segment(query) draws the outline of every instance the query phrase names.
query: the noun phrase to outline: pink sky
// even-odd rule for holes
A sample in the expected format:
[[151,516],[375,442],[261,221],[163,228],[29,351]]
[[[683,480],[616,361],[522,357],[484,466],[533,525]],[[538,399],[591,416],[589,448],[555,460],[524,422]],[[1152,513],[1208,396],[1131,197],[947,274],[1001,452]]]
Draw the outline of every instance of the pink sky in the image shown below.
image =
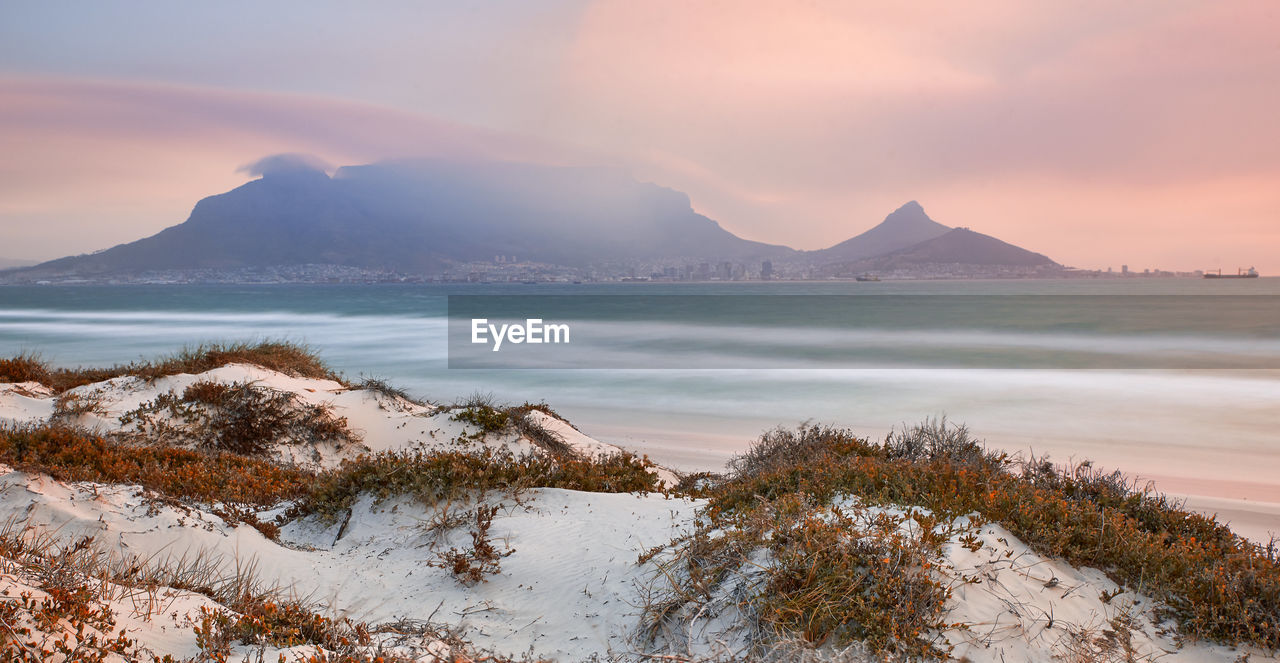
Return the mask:
[[183,220],[196,200],[246,181],[236,168],[270,153],[303,151],[340,165],[413,155],[468,155],[628,166],[637,177],[689,192],[696,208],[743,237],[805,248],[825,247],[865,230],[906,200],[916,199],[942,224],[972,227],[1080,267],[1204,269],[1255,265],[1266,274],[1280,274],[1280,45],[1278,6],[1264,1],[1225,3],[1176,1],[1029,3],[666,2],[567,1],[490,13],[402,5],[354,15],[302,8],[302,18],[268,15],[249,29],[231,7],[194,18],[161,8],[130,18],[127,38],[107,39],[105,17],[55,15],[56,10],[0,10],[0,107],[0,256],[42,258],[93,250],[143,236]]

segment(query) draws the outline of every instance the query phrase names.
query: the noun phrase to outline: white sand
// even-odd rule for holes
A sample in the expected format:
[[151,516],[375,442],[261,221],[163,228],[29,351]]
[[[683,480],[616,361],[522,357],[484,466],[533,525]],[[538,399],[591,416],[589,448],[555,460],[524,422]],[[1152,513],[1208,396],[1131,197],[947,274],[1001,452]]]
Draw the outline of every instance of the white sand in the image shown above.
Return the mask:
[[[159,565],[203,555],[219,560],[226,573],[250,567],[263,582],[315,600],[328,612],[376,624],[407,618],[457,625],[474,645],[512,654],[529,653],[565,661],[614,656],[636,661],[638,620],[647,590],[662,581],[657,560],[638,564],[639,554],[691,530],[700,502],[657,495],[603,494],[551,489],[530,490],[516,499],[492,497],[490,504],[501,504],[490,533],[500,551],[513,550],[501,560],[501,572],[474,586],[463,585],[449,570],[432,565],[445,550],[470,546],[468,523],[435,534],[428,525],[446,509],[470,509],[472,504],[426,506],[404,497],[377,504],[368,496],[357,502],[346,525],[312,517],[286,525],[276,543],[249,526],[230,526],[206,510],[153,502],[136,487],[65,483],[0,466],[0,517],[46,528],[65,542],[92,535],[99,547]],[[1135,647],[1159,660],[1230,662],[1245,652],[1198,643],[1180,647],[1154,622],[1155,601],[1128,591],[1105,603],[1101,595],[1117,588],[1103,573],[1043,558],[999,526],[987,526],[977,533],[982,546],[974,553],[955,540],[945,547],[945,565],[938,572],[955,587],[948,618],[969,627],[940,634],[970,661],[1054,661],[1076,641],[1071,633],[1107,629],[1107,621],[1127,609],[1135,615]],[[351,391],[331,381],[292,378],[256,367],[229,366],[205,374],[172,376],[149,384],[128,377],[80,389],[99,393],[108,414],[84,416],[79,423],[107,430],[119,429],[118,415],[159,394],[208,378],[232,383],[251,380],[329,407],[361,435],[364,450],[448,448],[468,428],[441,410],[366,391]],[[113,603],[128,633],[152,651],[186,657],[196,653],[192,623],[205,597],[162,589],[174,609],[148,616],[120,602]],[[709,652],[741,643],[742,629],[732,608],[701,616],[697,636],[668,650]],[[13,421],[41,421],[52,413],[52,399],[46,390],[0,386],[0,416]],[[536,417],[582,454],[617,453],[617,447],[599,442],[555,418],[537,412]],[[510,434],[482,441],[517,451],[533,447],[531,442]],[[30,588],[29,579],[0,573],[0,591]],[[336,463],[350,451],[323,457],[324,464]],[[1276,660],[1251,651],[1251,661]]]
[[[344,459],[371,452],[403,450],[436,450],[457,447],[457,438],[475,428],[454,420],[449,410],[423,405],[369,390],[348,389],[336,381],[294,377],[252,365],[233,364],[199,374],[178,374],[149,382],[133,377],[122,377],[76,388],[67,392],[98,403],[102,412],[80,415],[69,423],[105,432],[131,429],[134,425],[122,426],[119,417],[164,393],[181,394],[189,386],[197,382],[210,381],[226,384],[247,383],[295,394],[305,403],[327,407],[334,416],[345,418],[349,428],[363,444],[345,449],[277,450],[294,462],[309,461],[318,452],[321,466],[335,466]],[[53,412],[55,399],[48,389],[35,383],[24,383],[20,385],[0,384],[0,422],[37,423],[48,420]],[[583,435],[567,423],[535,411],[532,415],[563,436],[572,447],[592,456],[619,453],[618,447],[596,441]],[[503,447],[517,454],[537,449],[533,442],[516,434],[489,435],[485,444]]]

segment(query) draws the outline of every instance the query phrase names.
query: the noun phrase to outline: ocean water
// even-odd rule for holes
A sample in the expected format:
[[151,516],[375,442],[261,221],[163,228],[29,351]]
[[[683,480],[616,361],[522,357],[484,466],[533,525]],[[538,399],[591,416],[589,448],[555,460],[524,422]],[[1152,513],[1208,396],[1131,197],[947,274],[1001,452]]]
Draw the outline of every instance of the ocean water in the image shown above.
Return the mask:
[[[317,285],[0,287],[0,356],[32,351],[59,365],[100,365],[149,358],[203,342],[283,338],[307,344],[348,377],[378,376],[429,400],[448,403],[482,391],[508,402],[545,401],[584,431],[686,469],[717,469],[766,429],[812,421],[846,426],[877,439],[895,427],[942,415],[995,446],[1063,461],[1087,459],[1152,480],[1165,492],[1264,503],[1280,502],[1280,278],[1240,281],[1166,279],[840,283]],[[604,303],[671,295],[690,303],[682,313],[629,320],[623,335],[609,313],[575,329],[577,355],[574,369],[518,368],[498,361],[489,368],[450,368],[449,295],[500,297],[507,301],[586,295]],[[891,318],[833,315],[834,303],[866,295],[898,312]],[[750,302],[749,320],[731,312]]]

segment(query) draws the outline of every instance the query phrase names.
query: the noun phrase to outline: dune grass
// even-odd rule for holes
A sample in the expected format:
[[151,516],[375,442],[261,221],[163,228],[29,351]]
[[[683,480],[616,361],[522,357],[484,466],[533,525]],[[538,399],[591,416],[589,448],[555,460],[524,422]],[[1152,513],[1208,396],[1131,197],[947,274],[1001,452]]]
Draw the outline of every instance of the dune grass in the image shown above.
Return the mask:
[[134,618],[163,619],[173,604],[173,590],[197,593],[212,599],[219,607],[202,607],[194,630],[199,654],[189,662],[239,660],[231,656],[233,646],[252,648],[310,646],[322,649],[322,653],[306,660],[322,660],[331,663],[408,663],[419,659],[389,649],[383,636],[390,633],[392,642],[415,638],[420,648],[433,641],[447,644],[460,660],[487,660],[503,663],[513,659],[479,653],[457,635],[456,629],[427,621],[379,626],[323,615],[322,605],[262,580],[253,564],[229,564],[206,553],[164,561],[117,554],[98,546],[91,537],[64,542],[46,527],[29,521],[0,522],[0,570],[27,583],[43,594],[27,593],[0,601],[0,660],[28,662],[61,659],[71,661],[177,661],[163,652],[152,652],[132,633],[121,628],[111,602],[130,606]]
[[59,393],[81,386],[123,376],[134,376],[147,380],[152,380],[182,373],[194,374],[236,363],[251,364],[297,377],[327,379],[343,382],[343,378],[325,365],[315,352],[305,346],[287,341],[268,340],[263,342],[214,343],[185,348],[179,352],[153,360],[103,367],[58,368],[50,366],[35,355],[27,354],[0,360],[0,382],[38,382]]
[[[498,550],[487,531],[500,506],[480,504],[485,497],[494,492],[517,499],[523,489],[553,487],[599,492],[644,492],[658,489],[658,478],[649,460],[625,454],[590,459],[537,453],[518,456],[496,449],[380,454],[362,457],[331,470],[311,470],[264,460],[253,450],[234,444],[230,450],[131,443],[119,437],[105,437],[61,423],[40,426],[0,427],[0,461],[19,469],[46,474],[58,480],[140,485],[152,492],[155,499],[198,503],[230,524],[247,523],[271,539],[278,539],[280,522],[261,522],[256,510],[294,499],[286,519],[315,515],[332,520],[346,513],[361,495],[370,494],[379,500],[407,494],[425,505],[476,500],[471,547],[439,553],[429,564],[449,569],[465,584],[475,584],[500,571],[500,560],[512,552]],[[309,642],[331,648],[333,643],[316,639],[334,628],[298,604],[236,605],[236,614],[212,612],[204,616],[201,644],[211,652],[224,652],[232,641],[267,641],[280,647]],[[210,387],[198,383],[192,386],[205,396]],[[221,399],[221,390],[211,395]]]
[[658,477],[649,459],[625,453],[595,458],[567,458],[538,454],[515,455],[505,450],[485,448],[481,450],[417,452],[385,452],[345,462],[341,468],[319,475],[314,484],[293,510],[295,516],[315,514],[332,518],[346,512],[361,495],[370,494],[380,501],[400,496],[410,496],[425,505],[471,497],[483,497],[486,493],[513,494],[532,488],[554,488],[613,493],[654,491],[658,489]]
[[0,427],[0,461],[20,470],[42,473],[63,481],[85,481],[108,484],[136,484],[168,498],[212,504],[226,503],[267,507],[304,494],[311,484],[315,473],[298,468],[230,452],[147,445],[130,445],[74,427],[54,424],[41,426]]
[[233,452],[244,455],[264,455],[277,445],[326,444],[339,448],[357,443],[360,438],[348,428],[346,418],[334,416],[328,407],[305,402],[294,393],[247,382],[226,383],[203,380],[191,384],[179,395],[175,392],[162,393],[121,416],[119,423],[135,427],[127,435],[150,443],[189,444],[203,448]]
[[[934,633],[945,626],[946,590],[938,576],[926,571],[939,561],[942,539],[928,526],[915,538],[894,534],[905,518],[875,523],[866,511],[833,509],[833,500],[849,495],[868,505],[905,505],[929,509],[932,524],[971,514],[1005,527],[1038,553],[1102,570],[1123,587],[1160,599],[1182,636],[1280,651],[1280,564],[1275,547],[1250,543],[1221,524],[1116,473],[1102,473],[1087,463],[1061,467],[1037,458],[1017,459],[986,449],[960,427],[930,421],[892,434],[879,444],[842,429],[819,426],[769,432],[730,464],[727,476],[697,475],[676,489],[708,500],[696,533],[672,546],[663,566],[671,591],[651,602],[646,616],[655,634],[690,605],[706,601],[762,552],[773,561],[744,604],[762,633],[773,639],[800,638],[811,643],[865,643],[881,654],[924,658],[942,655]],[[242,455],[243,445],[190,449],[128,443],[57,424],[0,428],[0,462],[63,480],[138,484],[165,497],[210,504],[237,504],[264,507],[296,499],[291,516],[339,517],[364,493],[381,500],[408,495],[424,504],[546,487],[602,492],[657,491],[657,476],[648,460],[626,454],[590,459],[573,456],[549,430],[541,453],[518,456],[496,449],[385,453],[363,457],[330,471],[308,471]],[[155,362],[77,371],[50,368],[28,355],[0,361],[0,380],[41,382],[60,392],[114,374],[153,378],[182,372],[195,373],[233,362],[253,363],[298,376],[336,378],[312,353],[291,344],[202,346]],[[480,435],[516,431],[540,441],[529,414],[546,406],[501,407],[479,397],[453,408],[453,418],[477,427]],[[228,387],[202,387],[188,397],[195,403],[223,402]]]
[[35,354],[22,354],[8,358],[0,358],[0,382],[16,383],[29,382],[35,382],[50,386],[52,379],[49,367]]
[[386,380],[379,377],[362,375],[359,381],[350,384],[350,388],[375,392],[385,398],[392,400],[398,400],[421,406],[428,406],[430,403],[412,396],[405,390],[391,384]]
[[61,423],[34,426],[0,426],[0,461],[19,470],[46,474],[58,480],[140,485],[159,498],[208,505],[228,522],[246,522],[273,539],[279,533],[277,524],[257,521],[253,511],[294,499],[291,518],[314,514],[329,518],[345,512],[361,494],[372,494],[379,500],[407,494],[428,505],[444,500],[462,500],[494,493],[513,495],[530,488],[551,487],[597,492],[641,492],[658,490],[658,477],[648,459],[625,454],[595,458],[556,456],[538,453],[516,456],[504,450],[485,449],[402,453],[388,452],[360,457],[328,471],[274,462],[237,443],[226,449],[209,446],[194,448],[132,441],[127,437],[105,436]]
[[95,580],[116,570],[90,547],[91,541],[84,540],[68,546],[59,546],[45,533],[11,521],[0,525],[0,572],[14,579],[21,579],[40,590],[40,594],[25,590],[12,597],[7,589],[0,605],[0,660],[27,662],[54,660],[80,661],[137,660],[142,654],[136,641],[130,638],[124,628],[117,628],[116,616],[103,599],[103,584]]
[[473,396],[470,400],[450,408],[453,412],[451,419],[478,427],[480,435],[496,433],[513,432],[529,440],[545,452],[561,457],[572,457],[575,451],[558,433],[548,428],[530,414],[539,412],[563,421],[550,407],[544,404],[525,403],[517,406],[496,406],[490,398]]
[[[1100,473],[1087,464],[1058,468],[1042,459],[1017,460],[986,450],[962,428],[928,421],[873,443],[846,430],[817,426],[772,431],[731,464],[728,478],[701,493],[708,499],[701,536],[679,545],[676,567],[667,568],[678,596],[696,596],[710,569],[721,575],[749,558],[751,550],[768,549],[778,562],[750,608],[763,625],[816,642],[865,640],[880,650],[925,657],[936,654],[920,635],[939,625],[940,580],[911,574],[933,562],[938,542],[879,541],[891,547],[882,566],[858,549],[857,538],[826,531],[835,517],[828,507],[837,496],[856,496],[863,504],[924,506],[942,521],[973,513],[1005,527],[1039,553],[1103,570],[1124,587],[1161,599],[1183,636],[1232,644],[1243,643],[1274,651],[1280,648],[1280,564],[1274,546],[1261,546],[1239,537],[1210,517],[1188,511],[1162,495],[1141,489],[1118,473]],[[897,585],[906,596],[920,596],[919,609],[904,612],[893,602],[848,601],[848,596],[877,596]],[[888,562],[900,559],[909,562],[895,568]]]

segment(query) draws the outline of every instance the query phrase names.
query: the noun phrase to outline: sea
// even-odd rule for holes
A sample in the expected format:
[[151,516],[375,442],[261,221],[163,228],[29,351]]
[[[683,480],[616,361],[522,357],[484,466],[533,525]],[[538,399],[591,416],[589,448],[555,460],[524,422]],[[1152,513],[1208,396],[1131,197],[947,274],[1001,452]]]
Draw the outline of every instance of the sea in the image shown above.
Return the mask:
[[[0,356],[34,352],[57,366],[107,365],[154,357],[203,343],[283,339],[307,345],[348,378],[378,377],[430,402],[453,403],[481,393],[506,403],[545,402],[584,432],[683,470],[716,470],[769,429],[811,422],[846,427],[874,439],[926,419],[944,418],[994,447],[1064,463],[1088,461],[1108,470],[1117,469],[1240,525],[1257,539],[1280,530],[1280,279],[1107,278],[1103,279],[961,281],[286,285],[96,285],[0,286]],[[463,340],[471,317],[488,302],[536,314],[545,303],[547,321],[570,321],[575,335],[559,354],[522,364],[519,345],[477,355]]]

